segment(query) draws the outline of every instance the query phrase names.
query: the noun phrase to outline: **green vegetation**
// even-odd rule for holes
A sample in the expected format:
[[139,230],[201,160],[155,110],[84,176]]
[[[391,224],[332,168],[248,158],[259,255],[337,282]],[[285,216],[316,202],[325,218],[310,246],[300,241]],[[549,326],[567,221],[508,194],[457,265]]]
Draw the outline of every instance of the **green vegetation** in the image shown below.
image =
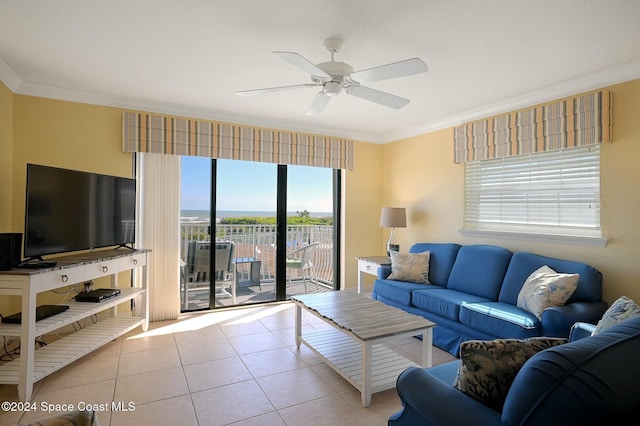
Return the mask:
[[[310,217],[309,212],[305,210],[302,212],[297,212],[299,216],[289,216],[287,219],[287,225],[323,225],[328,226],[333,225],[333,217]],[[228,217],[220,220],[219,224],[230,225],[276,225],[276,217]]]
[[223,218],[217,223],[227,225],[251,225],[255,224],[264,225],[275,225],[276,221],[276,217],[254,217],[249,216],[245,217],[231,217]]
[[317,217],[299,216],[294,217],[287,217],[287,225],[324,225],[328,226],[333,225],[333,217]]

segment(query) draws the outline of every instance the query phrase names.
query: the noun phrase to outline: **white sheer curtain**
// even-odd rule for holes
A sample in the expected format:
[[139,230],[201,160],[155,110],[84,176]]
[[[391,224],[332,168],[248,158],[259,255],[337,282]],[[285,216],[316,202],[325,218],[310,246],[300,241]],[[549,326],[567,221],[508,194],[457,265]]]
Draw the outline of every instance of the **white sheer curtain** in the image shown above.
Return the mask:
[[148,267],[149,285],[149,305],[150,321],[158,321],[178,318],[180,311],[180,206],[180,156],[172,155],[137,153],[138,195],[138,227],[137,227],[139,247],[152,250],[150,263]]

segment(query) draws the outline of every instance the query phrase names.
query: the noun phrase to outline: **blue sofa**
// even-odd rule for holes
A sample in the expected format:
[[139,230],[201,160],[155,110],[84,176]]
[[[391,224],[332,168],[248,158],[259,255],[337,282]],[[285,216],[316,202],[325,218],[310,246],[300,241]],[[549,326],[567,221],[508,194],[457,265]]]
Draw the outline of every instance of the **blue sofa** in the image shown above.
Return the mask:
[[[386,279],[391,272],[391,267],[380,267],[373,287],[372,298],[414,314],[422,316],[436,323],[433,334],[433,344],[458,357],[460,342],[468,340],[492,340],[498,338],[527,338],[541,336],[566,338],[572,325],[577,322],[596,323],[608,307],[602,299],[602,274],[596,269],[584,263],[547,257],[527,252],[512,252],[505,248],[489,245],[461,245],[453,243],[418,243],[410,248],[409,253],[430,252],[429,271],[430,285]],[[564,306],[546,308],[540,320],[533,314],[517,307],[518,295],[529,274],[545,265],[560,273],[579,273],[578,287]]]
[[536,425],[555,426],[621,424],[640,424],[640,394],[637,390],[637,384],[640,380],[640,364],[637,360],[637,355],[640,351],[640,318],[636,317],[620,323],[596,335],[576,340],[575,332],[571,333],[570,342],[541,351],[526,361],[515,377],[508,391],[502,412],[497,412],[453,387],[457,372],[459,360],[426,369],[413,367],[404,371],[397,380],[397,391],[404,408],[389,419],[389,426],[416,425]]

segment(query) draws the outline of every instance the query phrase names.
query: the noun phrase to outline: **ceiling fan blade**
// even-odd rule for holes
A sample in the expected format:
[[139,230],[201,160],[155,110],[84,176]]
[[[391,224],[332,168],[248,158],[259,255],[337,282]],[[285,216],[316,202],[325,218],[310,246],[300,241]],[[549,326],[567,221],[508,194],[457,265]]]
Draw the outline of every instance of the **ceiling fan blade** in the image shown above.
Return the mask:
[[317,94],[307,112],[306,115],[314,115],[321,114],[324,110],[331,98],[322,91]]
[[365,83],[390,79],[424,73],[428,71],[427,65],[423,61],[418,58],[413,58],[402,61],[372,68],[355,72],[350,74],[350,78],[360,83]]
[[346,92],[351,95],[370,101],[395,109],[400,109],[409,103],[410,100],[364,86],[356,85],[347,87]]
[[317,84],[307,83],[309,84],[303,84],[284,86],[267,88],[250,90],[242,91],[237,91],[236,94],[240,96],[248,96],[261,94],[288,90],[300,88],[313,87],[317,87]]
[[281,58],[297,67],[311,75],[324,78],[331,79],[331,76],[311,62],[302,56],[294,52],[273,51],[273,53],[277,55]]

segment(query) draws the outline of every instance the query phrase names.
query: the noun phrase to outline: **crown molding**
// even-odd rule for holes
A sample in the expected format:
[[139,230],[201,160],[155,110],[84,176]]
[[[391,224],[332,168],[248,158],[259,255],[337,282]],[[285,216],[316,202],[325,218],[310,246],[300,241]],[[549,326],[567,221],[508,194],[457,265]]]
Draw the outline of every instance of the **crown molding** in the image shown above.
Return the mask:
[[447,128],[459,126],[464,123],[502,114],[567,97],[621,83],[640,78],[640,60],[612,68],[589,74],[520,95],[486,105],[460,113],[429,122],[422,126],[417,126],[397,132],[387,134],[382,137],[385,143],[396,141]]
[[16,93],[18,89],[22,83],[22,80],[4,60],[0,57],[0,79],[12,92]]
[[384,144],[459,125],[491,116],[498,115],[539,104],[640,78],[640,60],[628,63],[621,66],[593,73],[466,111],[431,121],[419,126],[414,126],[403,130],[382,135],[324,126],[302,126],[298,123],[284,120],[270,120],[263,117],[235,114],[220,110],[187,106],[183,105],[127,98],[36,84],[25,82],[0,57],[0,80],[13,92],[17,94],[133,110],[190,117],[207,120],[214,120],[245,125],[338,137],[379,144]]
[[225,111],[206,108],[192,107],[183,105],[120,97],[104,94],[94,93],[25,82],[21,82],[16,90],[12,89],[14,93],[23,95],[39,97],[110,107],[187,117],[206,120],[213,120],[243,125],[330,136],[377,143],[383,142],[379,135],[370,134],[332,127],[310,126],[284,120],[270,120],[263,117],[237,114],[233,114]]

